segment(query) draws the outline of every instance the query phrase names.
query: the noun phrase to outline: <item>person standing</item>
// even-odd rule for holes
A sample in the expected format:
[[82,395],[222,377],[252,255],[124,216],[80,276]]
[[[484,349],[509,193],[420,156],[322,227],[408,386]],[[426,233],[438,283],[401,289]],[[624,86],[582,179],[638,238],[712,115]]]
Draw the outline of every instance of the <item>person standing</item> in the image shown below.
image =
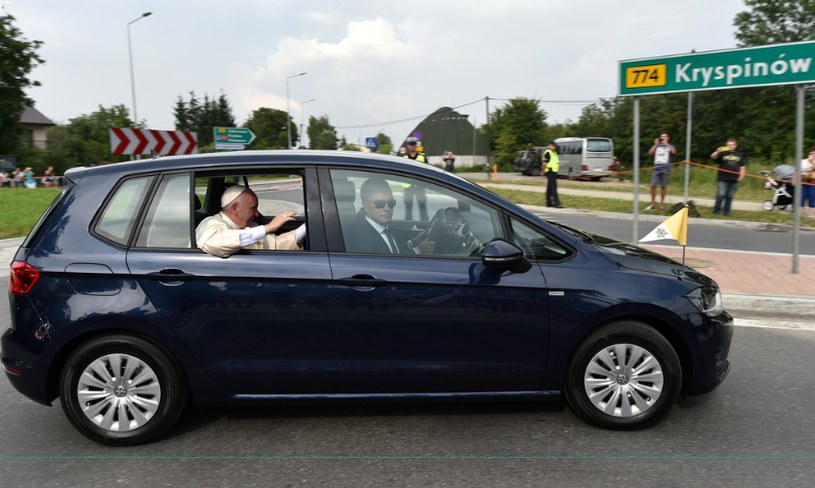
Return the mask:
[[25,176],[23,171],[17,166],[12,173],[12,186],[16,188],[20,188],[24,187]]
[[557,181],[559,169],[559,157],[557,153],[557,146],[555,142],[550,142],[543,154],[543,162],[545,165],[545,174],[547,178],[547,186],[546,193],[547,207],[563,208],[560,203],[557,188]]
[[[423,221],[428,221],[427,202],[427,198],[425,188],[412,184],[407,184],[404,186],[403,199],[405,207],[405,220],[412,220],[413,217],[412,212],[414,197],[419,208],[420,218]],[[420,163],[428,163],[427,157],[423,152],[419,152],[417,148],[417,141],[412,139],[406,143],[407,151],[403,158],[414,160]]]
[[48,166],[46,170],[43,175],[42,180],[43,187],[52,187],[57,186],[56,181],[55,172],[53,166]]
[[25,188],[30,189],[37,189],[37,183],[34,177],[34,173],[32,167],[26,167],[23,173],[24,179],[24,184]]
[[718,163],[719,167],[717,179],[717,193],[713,211],[714,214],[721,214],[727,217],[730,213],[734,194],[737,190],[740,183],[746,175],[746,158],[743,152],[737,150],[738,144],[737,139],[731,138],[727,140],[726,145],[718,148],[710,155],[710,158]]
[[805,216],[809,218],[815,217],[815,146],[809,150],[808,158],[801,161],[801,202],[802,210],[808,206]]
[[644,210],[653,210],[656,206],[656,195],[658,185],[661,189],[659,211],[665,211],[665,199],[667,191],[667,185],[672,161],[672,157],[676,152],[676,148],[670,142],[670,135],[666,132],[662,132],[659,137],[655,139],[652,146],[648,151],[648,155],[654,155],[653,170],[651,177],[651,204],[647,206]]
[[445,169],[449,172],[454,172],[455,156],[452,151],[448,150],[444,152],[443,160],[445,163]]

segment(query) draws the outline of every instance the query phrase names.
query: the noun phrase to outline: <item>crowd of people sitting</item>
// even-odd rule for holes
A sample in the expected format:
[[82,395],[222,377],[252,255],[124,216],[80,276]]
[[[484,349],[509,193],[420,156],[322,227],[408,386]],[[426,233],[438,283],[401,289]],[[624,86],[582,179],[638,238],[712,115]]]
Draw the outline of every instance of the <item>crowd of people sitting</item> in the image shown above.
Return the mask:
[[53,166],[49,166],[45,171],[41,177],[37,177],[31,167],[27,167],[23,169],[17,167],[10,174],[4,170],[0,170],[0,187],[26,188],[33,189],[39,186],[44,187],[56,187],[60,185]]

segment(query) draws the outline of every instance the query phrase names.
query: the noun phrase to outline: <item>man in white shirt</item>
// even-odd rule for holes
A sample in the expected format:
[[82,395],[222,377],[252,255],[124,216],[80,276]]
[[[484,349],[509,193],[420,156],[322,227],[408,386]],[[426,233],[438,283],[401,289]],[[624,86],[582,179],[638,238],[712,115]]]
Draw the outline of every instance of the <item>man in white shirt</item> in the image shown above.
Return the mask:
[[210,254],[225,258],[242,249],[297,250],[306,234],[305,224],[292,231],[287,232],[278,236],[273,233],[287,222],[294,220],[295,211],[282,212],[265,225],[258,225],[253,219],[260,217],[257,195],[250,189],[240,185],[233,185],[226,189],[221,198],[222,211],[203,220],[196,229],[196,242],[198,247]]

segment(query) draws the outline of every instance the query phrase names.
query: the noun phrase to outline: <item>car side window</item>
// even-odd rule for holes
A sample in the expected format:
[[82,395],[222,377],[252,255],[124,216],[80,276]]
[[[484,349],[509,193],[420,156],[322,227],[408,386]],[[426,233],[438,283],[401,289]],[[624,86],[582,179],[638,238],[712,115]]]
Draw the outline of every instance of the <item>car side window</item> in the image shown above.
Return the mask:
[[[257,198],[257,214],[248,225],[262,225],[271,221],[275,216],[285,212],[294,212],[294,219],[282,225],[275,233],[279,235],[296,229],[304,224],[308,225],[306,214],[306,189],[303,170],[290,168],[277,170],[260,169],[248,170],[239,173],[220,171],[204,171],[195,173],[195,197],[191,200],[196,207],[193,212],[195,229],[206,224],[207,218],[218,214],[221,210],[221,198],[226,190],[233,185],[240,185],[251,190]],[[285,250],[254,247],[252,251],[268,251],[279,252]],[[301,243],[303,250],[309,250],[308,235]]]
[[515,219],[512,219],[511,224],[513,235],[514,243],[523,249],[525,255],[528,259],[543,260],[559,260],[569,256],[572,251],[568,248],[561,245],[544,234],[526,225]]
[[498,211],[462,193],[429,182],[400,175],[346,170],[331,170],[331,178],[339,214],[342,233],[347,252],[359,253],[444,256],[455,257],[481,256],[485,242],[503,236]]
[[121,245],[127,245],[138,216],[138,211],[142,206],[148,190],[153,180],[153,176],[128,179],[118,186],[113,196],[109,199],[93,230],[101,237]]
[[150,205],[144,222],[136,242],[136,247],[159,248],[191,248],[190,174],[184,174],[168,175],[163,178]]

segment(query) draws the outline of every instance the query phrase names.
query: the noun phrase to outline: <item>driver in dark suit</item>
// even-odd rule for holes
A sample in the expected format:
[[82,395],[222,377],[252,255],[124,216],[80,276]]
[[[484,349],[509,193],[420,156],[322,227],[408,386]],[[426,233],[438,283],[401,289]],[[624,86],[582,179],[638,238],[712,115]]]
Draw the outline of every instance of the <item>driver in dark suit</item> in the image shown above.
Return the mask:
[[415,247],[402,240],[391,231],[390,226],[396,201],[388,182],[381,178],[370,178],[364,182],[359,193],[363,205],[345,235],[346,249],[350,252],[378,253],[382,254],[397,253],[414,253],[433,254],[433,243],[426,240]]

